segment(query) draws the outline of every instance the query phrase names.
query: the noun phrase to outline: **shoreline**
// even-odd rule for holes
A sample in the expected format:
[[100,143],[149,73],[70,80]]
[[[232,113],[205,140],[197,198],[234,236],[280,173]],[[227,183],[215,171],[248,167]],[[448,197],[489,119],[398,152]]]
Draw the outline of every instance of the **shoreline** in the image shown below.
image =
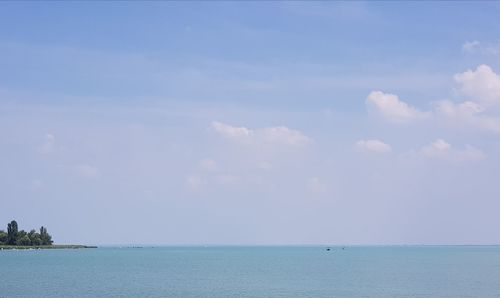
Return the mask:
[[0,250],[28,250],[33,249],[31,250],[48,249],[82,249],[93,248],[97,248],[97,246],[77,245],[51,245],[31,246],[24,246],[4,245],[0,245]]

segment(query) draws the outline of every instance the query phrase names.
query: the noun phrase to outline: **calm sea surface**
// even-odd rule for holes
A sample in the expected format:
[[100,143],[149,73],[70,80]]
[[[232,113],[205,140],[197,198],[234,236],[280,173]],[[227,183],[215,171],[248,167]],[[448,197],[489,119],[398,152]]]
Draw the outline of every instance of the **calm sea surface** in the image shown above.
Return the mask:
[[0,297],[215,297],[219,298],[232,297],[500,297],[500,246],[469,246],[427,247],[412,246],[408,247],[347,247],[343,250],[334,246],[330,252],[323,247],[207,247],[105,248],[78,250],[56,250],[0,251]]

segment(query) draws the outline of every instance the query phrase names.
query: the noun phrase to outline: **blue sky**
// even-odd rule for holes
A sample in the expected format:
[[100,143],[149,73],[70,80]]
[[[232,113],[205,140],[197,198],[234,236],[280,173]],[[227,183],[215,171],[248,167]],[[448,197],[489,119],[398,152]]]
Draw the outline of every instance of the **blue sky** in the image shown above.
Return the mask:
[[416,244],[499,243],[497,214],[500,204],[497,184],[500,123],[500,40],[499,3],[491,2],[140,2],[4,2],[0,4],[0,204],[0,217],[5,223],[15,217],[25,229],[47,224],[56,241],[104,244],[146,243],[154,244]]

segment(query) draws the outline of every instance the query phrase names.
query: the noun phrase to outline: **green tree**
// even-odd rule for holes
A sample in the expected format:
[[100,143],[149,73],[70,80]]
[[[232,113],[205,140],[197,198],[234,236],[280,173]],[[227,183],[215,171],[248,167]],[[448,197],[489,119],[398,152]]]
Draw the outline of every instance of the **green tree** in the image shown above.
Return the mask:
[[28,235],[28,234],[25,233],[17,239],[16,244],[16,245],[27,246],[31,245],[31,241]]
[[42,226],[40,229],[40,236],[42,243],[42,245],[52,245],[53,241],[52,242],[52,238],[50,234],[48,234],[47,229]]
[[28,234],[29,239],[30,239],[32,247],[33,246],[37,246],[42,245],[42,241],[39,233],[37,233],[33,228]]
[[1,230],[0,231],[0,245],[6,245],[8,240],[8,235],[5,231]]
[[33,229],[27,233],[26,231],[22,230],[18,231],[18,225],[16,221],[12,220],[7,226],[7,233],[0,229],[0,245],[15,245],[30,246],[49,245],[53,245],[52,236],[48,233],[46,228],[42,226],[40,229],[40,233]]
[[18,232],[17,235],[17,239],[16,241],[23,237],[28,235],[28,233],[26,231],[22,230]]
[[15,245],[17,240],[18,234],[18,226],[16,221],[14,220],[10,223],[9,222],[8,227],[7,231],[8,237],[7,244],[11,245]]
[[32,231],[31,229],[29,233],[28,231],[28,235],[30,238],[34,236],[35,233],[36,235],[36,230],[32,229]]

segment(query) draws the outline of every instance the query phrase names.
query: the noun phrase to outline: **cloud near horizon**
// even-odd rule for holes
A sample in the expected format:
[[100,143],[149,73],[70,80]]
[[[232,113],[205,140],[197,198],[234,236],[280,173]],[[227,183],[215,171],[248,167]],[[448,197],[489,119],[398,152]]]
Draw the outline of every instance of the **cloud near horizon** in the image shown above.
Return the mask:
[[251,129],[244,127],[239,127],[215,121],[213,121],[211,125],[212,129],[218,134],[223,137],[237,141],[242,143],[257,144],[261,143],[294,146],[304,146],[311,143],[312,139],[301,132],[297,130],[290,129],[285,126],[268,127],[259,129]]
[[426,158],[433,159],[439,159],[452,162],[459,162],[478,161],[486,159],[486,154],[481,150],[468,145],[463,149],[455,149],[448,143],[442,139],[438,139],[428,145],[421,148],[419,152],[420,155]]
[[369,140],[360,140],[356,142],[355,146],[358,151],[366,153],[377,153],[382,154],[391,152],[392,150],[391,146],[379,140],[375,139],[371,139]]

